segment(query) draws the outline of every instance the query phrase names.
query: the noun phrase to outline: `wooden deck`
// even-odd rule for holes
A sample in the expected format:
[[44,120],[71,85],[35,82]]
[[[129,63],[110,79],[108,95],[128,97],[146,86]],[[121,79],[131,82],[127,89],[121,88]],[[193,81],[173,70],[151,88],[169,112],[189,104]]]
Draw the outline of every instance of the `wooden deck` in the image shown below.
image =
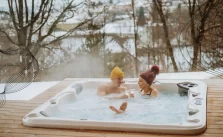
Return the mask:
[[[56,129],[36,128],[26,127],[22,125],[22,120],[23,116],[44,102],[52,97],[70,84],[74,82],[72,79],[66,79],[29,101],[7,101],[5,106],[2,108],[0,108],[0,137],[71,137],[75,136],[82,137],[156,137],[161,136],[168,137],[172,136],[179,137],[183,137],[183,135],[166,135],[156,134],[140,133],[122,132],[102,131],[82,130]],[[202,137],[223,137],[223,79],[211,79],[207,80],[202,80],[207,83],[208,87],[207,100],[207,130],[202,134],[195,136]]]

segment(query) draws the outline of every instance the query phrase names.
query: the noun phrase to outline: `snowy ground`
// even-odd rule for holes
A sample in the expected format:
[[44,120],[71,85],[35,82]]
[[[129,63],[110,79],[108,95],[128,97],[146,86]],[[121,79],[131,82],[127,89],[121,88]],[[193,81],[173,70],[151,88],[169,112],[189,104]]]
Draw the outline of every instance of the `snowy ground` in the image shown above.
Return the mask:
[[195,79],[199,80],[204,79],[209,79],[215,76],[213,75],[212,75],[206,72],[180,72],[178,73],[162,73],[157,76],[157,79]]
[[[60,81],[53,81],[49,82],[34,82],[29,85],[29,86],[22,90],[18,92],[9,94],[6,94],[6,100],[30,100],[44,91],[53,86],[57,84]],[[2,93],[4,89],[5,84],[0,84],[0,93]]]
[[[30,100],[41,93],[45,91],[49,88],[57,84],[60,81],[52,81],[50,82],[34,82],[26,88],[21,91],[15,93],[9,94],[6,95],[6,99],[9,100]],[[193,79],[201,80],[204,79],[208,79],[214,76],[205,72],[186,72],[184,73],[162,73],[157,76],[157,79],[186,79],[184,80]],[[4,84],[0,84],[0,94],[4,89]]]

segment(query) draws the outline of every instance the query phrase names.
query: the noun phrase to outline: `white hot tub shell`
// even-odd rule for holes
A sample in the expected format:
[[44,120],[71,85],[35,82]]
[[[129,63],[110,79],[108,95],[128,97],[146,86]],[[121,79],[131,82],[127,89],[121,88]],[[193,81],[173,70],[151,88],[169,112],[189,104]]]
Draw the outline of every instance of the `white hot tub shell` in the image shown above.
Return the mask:
[[[106,121],[80,120],[68,119],[64,118],[52,117],[48,114],[55,111],[54,109],[59,105],[65,103],[69,100],[75,100],[78,93],[87,88],[96,88],[100,83],[110,81],[107,79],[89,79],[87,80],[77,81],[72,84],[57,94],[52,98],[29,113],[23,117],[23,123],[25,126],[36,127],[56,128],[79,129],[104,130],[118,131],[141,132],[168,134],[200,134],[206,130],[206,100],[207,86],[204,82],[192,80],[188,81],[182,80],[158,80],[158,82],[153,83],[153,87],[157,88],[160,91],[171,92],[173,91],[178,92],[180,87],[176,84],[183,83],[189,83],[187,97],[188,95],[188,114],[184,121],[180,123],[174,124],[154,124],[134,122],[128,122]],[[139,90],[137,83],[137,79],[127,79],[125,85],[129,88],[135,88]],[[197,86],[190,86],[191,83]]]

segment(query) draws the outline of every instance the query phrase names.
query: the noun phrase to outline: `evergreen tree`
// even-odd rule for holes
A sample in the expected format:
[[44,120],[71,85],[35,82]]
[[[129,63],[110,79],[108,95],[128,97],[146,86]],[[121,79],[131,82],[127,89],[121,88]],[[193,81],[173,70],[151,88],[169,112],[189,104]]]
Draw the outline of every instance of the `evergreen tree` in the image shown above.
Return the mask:
[[141,6],[139,10],[139,17],[138,15],[137,25],[142,26],[144,26],[146,23],[144,14],[144,10],[142,6]]

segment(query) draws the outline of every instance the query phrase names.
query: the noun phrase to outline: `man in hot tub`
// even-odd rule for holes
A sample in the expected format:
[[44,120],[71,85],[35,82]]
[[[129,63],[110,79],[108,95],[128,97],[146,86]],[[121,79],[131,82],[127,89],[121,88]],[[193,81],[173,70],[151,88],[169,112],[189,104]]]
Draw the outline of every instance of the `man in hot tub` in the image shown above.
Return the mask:
[[103,83],[100,85],[99,86],[97,90],[97,93],[99,96],[103,96],[108,95],[114,93],[118,93],[119,96],[108,97],[110,98],[108,99],[124,99],[130,97],[134,97],[134,93],[128,91],[127,88],[121,85],[122,84],[124,83],[123,78],[124,78],[124,74],[119,67],[115,67],[112,71],[110,76],[111,82],[107,83]]
[[[112,71],[110,76],[111,82],[107,83],[100,84],[97,90],[97,94],[100,96],[105,96],[114,93],[118,93],[118,95],[110,97],[108,98],[111,99],[125,99],[129,97],[134,98],[134,94],[133,92],[129,92],[126,87],[120,85],[124,83],[123,78],[124,78],[124,74],[119,67],[115,67]],[[117,109],[113,106],[109,106],[109,108],[113,111],[117,113],[121,113],[125,112],[125,111],[127,107],[127,102],[123,102],[120,107],[121,108]]]
[[156,65],[152,66],[149,70],[147,70],[139,75],[139,77],[138,84],[140,89],[141,89],[140,91],[142,95],[149,95],[154,97],[158,96],[158,90],[154,88],[151,87],[152,84],[156,77],[156,75],[158,75],[160,71],[159,67]]

